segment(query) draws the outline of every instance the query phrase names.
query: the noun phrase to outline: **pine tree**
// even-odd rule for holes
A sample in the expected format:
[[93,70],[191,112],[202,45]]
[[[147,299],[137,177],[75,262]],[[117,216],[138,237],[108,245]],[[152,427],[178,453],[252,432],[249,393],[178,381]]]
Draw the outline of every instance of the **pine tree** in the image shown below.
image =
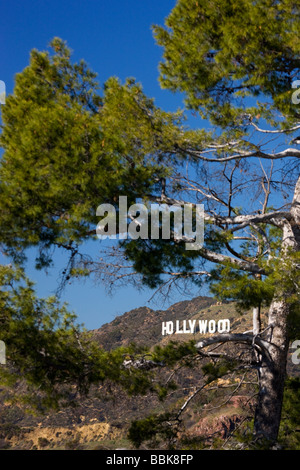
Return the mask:
[[[163,47],[163,59],[160,66],[162,87],[185,93],[185,111],[191,111],[210,124],[199,129],[189,128],[184,121],[184,113],[165,113],[143,94],[142,87],[130,79],[123,85],[114,77],[105,84],[102,96],[98,93],[94,75],[83,63],[72,65],[68,48],[59,38],[52,41],[53,55],[33,50],[29,66],[17,76],[14,94],[8,97],[4,106],[1,144],[4,150],[0,171],[1,240],[7,252],[20,263],[28,246],[39,246],[38,266],[50,263],[49,249],[54,246],[64,247],[72,253],[68,276],[98,271],[99,277],[104,277],[109,267],[122,280],[122,268],[138,273],[143,283],[159,289],[180,282],[190,281],[200,285],[207,281],[216,295],[236,300],[240,308],[253,308],[253,331],[245,334],[226,333],[198,342],[195,346],[197,353],[210,355],[209,346],[226,342],[247,345],[255,356],[252,366],[258,372],[259,392],[254,423],[255,439],[264,438],[271,444],[277,439],[280,424],[289,340],[299,334],[299,306],[300,190],[299,165],[300,150],[290,142],[300,128],[298,107],[293,101],[293,83],[300,68],[299,45],[299,6],[290,0],[278,2],[179,0],[162,27],[154,26],[154,33],[158,44]],[[102,203],[110,203],[117,207],[119,195],[126,195],[131,203],[140,198],[149,203],[205,205],[205,244],[198,250],[186,250],[184,240],[144,239],[120,241],[120,251],[114,250],[116,264],[90,261],[81,256],[81,244],[95,233],[95,208]],[[262,306],[269,308],[267,327],[262,330],[259,313]]]

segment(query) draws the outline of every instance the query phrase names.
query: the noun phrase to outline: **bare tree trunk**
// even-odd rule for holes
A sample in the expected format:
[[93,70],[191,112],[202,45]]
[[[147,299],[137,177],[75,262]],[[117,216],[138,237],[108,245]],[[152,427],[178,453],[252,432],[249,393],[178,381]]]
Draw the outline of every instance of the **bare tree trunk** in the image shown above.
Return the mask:
[[254,430],[256,437],[261,437],[266,439],[271,442],[276,441],[278,434],[280,424],[286,369],[286,364],[288,348],[287,319],[289,309],[289,305],[283,300],[274,300],[270,307],[269,318],[269,327],[268,340],[270,344],[269,350],[261,355],[261,363],[258,371],[259,377],[259,388],[258,403],[256,408],[254,424]]
[[[258,402],[255,415],[254,426],[255,435],[259,437],[263,437],[272,442],[277,440],[280,423],[285,379],[286,375],[286,366],[289,343],[288,332],[288,317],[290,306],[288,300],[292,292],[284,292],[284,286],[278,286],[278,290],[269,309],[267,340],[269,344],[268,352],[263,352],[259,369],[259,391]],[[285,254],[290,250],[293,252],[300,252],[300,179],[299,177],[295,190],[291,211],[293,218],[290,222],[284,222],[283,227],[282,253],[283,257],[283,264]]]

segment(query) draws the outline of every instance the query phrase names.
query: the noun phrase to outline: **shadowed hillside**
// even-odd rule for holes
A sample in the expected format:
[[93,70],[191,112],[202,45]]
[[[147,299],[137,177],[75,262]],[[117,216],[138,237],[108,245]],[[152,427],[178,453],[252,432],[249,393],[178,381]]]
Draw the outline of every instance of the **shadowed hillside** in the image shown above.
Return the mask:
[[[145,397],[128,397],[125,392],[111,382],[92,388],[90,395],[86,398],[79,398],[76,406],[65,408],[57,412],[45,412],[36,416],[26,413],[24,406],[17,402],[11,404],[8,399],[9,391],[1,390],[0,425],[0,446],[5,449],[112,449],[121,447],[132,448],[127,438],[127,432],[131,422],[154,412],[164,412],[166,408],[180,405],[193,390],[203,382],[203,375],[200,368],[191,370],[187,369],[178,372],[178,390],[174,391],[162,402],[155,396],[150,394]],[[170,340],[183,341],[200,338],[201,334],[196,330],[194,334],[176,334],[162,336],[162,322],[190,320],[215,320],[230,319],[230,332],[244,332],[251,329],[251,312],[246,312],[242,315],[236,312],[234,303],[219,304],[214,299],[207,297],[198,297],[188,301],[178,302],[166,310],[153,310],[147,307],[141,307],[130,311],[116,318],[111,322],[92,332],[92,336],[104,349],[109,350],[134,343],[151,347],[157,344],[165,344]],[[232,396],[231,383],[220,380],[224,387],[219,392],[207,390],[194,401],[185,416],[186,433],[183,438],[198,439],[212,435],[226,439],[234,427],[239,424],[252,407],[253,400],[248,394],[247,388],[238,390],[237,396]],[[18,393],[22,392],[22,382],[20,381]],[[291,360],[288,367],[293,374]]]

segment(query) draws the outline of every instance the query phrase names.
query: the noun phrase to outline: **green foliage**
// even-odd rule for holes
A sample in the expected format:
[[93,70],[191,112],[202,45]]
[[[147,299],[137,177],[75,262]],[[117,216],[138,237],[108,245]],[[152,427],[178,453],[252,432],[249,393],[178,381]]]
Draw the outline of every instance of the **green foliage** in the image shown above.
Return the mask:
[[291,450],[300,450],[300,381],[300,377],[290,377],[286,380],[281,423],[279,435],[279,443],[283,448]]
[[285,382],[283,403],[282,408],[280,428],[277,443],[271,442],[265,439],[256,439],[253,435],[253,420],[249,422],[235,433],[235,438],[238,443],[243,443],[243,449],[248,450],[300,450],[300,423],[299,419],[300,413],[300,377],[287,377]]
[[299,330],[299,298],[298,287],[300,283],[299,272],[299,268],[300,254],[291,250],[285,251],[283,255],[278,254],[278,247],[279,243],[278,238],[274,237],[272,241],[274,250],[267,260],[262,259],[259,263],[266,273],[265,275],[251,275],[242,271],[237,270],[230,262],[223,263],[211,270],[211,276],[209,280],[211,292],[219,299],[229,299],[237,301],[237,309],[242,312],[252,307],[263,306],[269,306],[273,298],[275,293],[278,298],[282,298],[290,304],[290,316],[289,320],[291,333],[295,336]]
[[299,339],[300,335],[300,309],[299,302],[294,302],[291,307],[290,310],[288,317],[288,329],[289,337],[290,341],[293,341]]
[[[174,383],[164,384],[153,380],[153,372],[137,367],[124,367],[124,361],[129,358],[133,360],[147,359],[170,367],[182,359],[187,365],[196,352],[193,342],[182,344],[171,343],[164,347],[157,346],[152,353],[147,348],[131,345],[125,348],[117,348],[110,352],[104,351],[92,340],[90,335],[80,325],[76,324],[76,316],[68,311],[66,305],[60,305],[56,298],[38,299],[35,293],[33,283],[26,278],[22,269],[9,266],[0,266],[0,276],[1,340],[5,342],[8,365],[0,368],[0,381],[3,385],[11,386],[22,377],[28,388],[28,394],[23,397],[23,401],[40,408],[56,407],[64,403],[69,404],[72,396],[76,399],[76,393],[87,394],[91,385],[109,380],[120,385],[129,395],[144,394],[150,391],[156,394],[161,401],[165,398],[169,390],[174,390]],[[37,388],[40,390],[38,394],[30,393]]]
[[[164,49],[161,76],[162,87],[185,93],[187,108],[210,120],[215,131],[185,129],[183,112],[167,113],[156,107],[153,100],[146,97],[141,86],[130,78],[123,84],[116,78],[109,78],[100,93],[95,73],[82,61],[72,64],[70,50],[60,38],[54,38],[50,52],[31,51],[29,66],[17,75],[13,94],[7,98],[2,110],[2,129],[0,144],[4,151],[0,164],[0,241],[6,253],[19,263],[25,259],[25,249],[35,245],[39,250],[35,265],[39,268],[51,265],[53,247],[64,247],[71,254],[68,276],[86,276],[89,272],[85,266],[77,266],[74,261],[83,242],[92,238],[97,224],[96,209],[101,203],[111,203],[117,208],[119,195],[126,195],[130,204],[141,198],[151,201],[163,196],[163,180],[172,179],[171,190],[175,193],[185,192],[185,179],[177,178],[176,169],[191,163],[204,183],[196,193],[195,202],[207,193],[208,214],[243,214],[248,210],[230,204],[224,208],[224,187],[217,182],[214,189],[210,188],[208,164],[199,165],[199,152],[210,149],[213,141],[217,146],[214,157],[234,157],[235,170],[239,167],[241,182],[235,186],[239,199],[251,172],[257,182],[256,170],[237,160],[235,145],[227,146],[228,140],[239,139],[239,152],[260,150],[260,145],[249,140],[251,127],[262,119],[275,129],[293,124],[299,113],[291,101],[292,82],[300,68],[299,43],[299,5],[293,1],[179,0],[166,21],[166,27],[153,27],[156,40]],[[10,384],[20,376],[34,389],[38,387],[41,394],[33,396],[45,406],[56,406],[62,400],[69,401],[71,392],[87,393],[91,385],[108,379],[119,384],[131,394],[153,391],[163,400],[169,387],[154,382],[152,372],[124,367],[124,358],[148,358],[171,367],[180,362],[192,367],[196,352],[194,342],[156,347],[153,352],[139,350],[133,346],[108,352],[101,350],[75,322],[76,318],[54,297],[38,300],[32,284],[18,267],[0,266],[0,314],[1,338],[7,345],[9,368],[1,367],[0,374],[1,383]],[[204,250],[186,250],[185,243],[172,240],[125,240],[120,244],[125,256],[144,283],[152,288],[162,284],[165,273],[188,278],[196,265],[205,263],[207,249],[224,256],[230,254],[264,269],[264,276],[253,276],[235,264],[224,261],[211,271],[210,283],[212,292],[218,297],[237,300],[241,309],[269,304],[275,294],[291,303],[289,326],[291,336],[296,338],[299,331],[299,254],[285,252],[283,260],[279,255],[282,238],[281,231],[261,224],[265,237],[251,225],[255,240],[232,245],[235,240],[226,223],[217,221],[206,225]],[[172,440],[174,428],[166,423],[172,416],[165,414],[134,422],[130,430],[130,439],[138,446],[145,440],[153,440],[156,434]],[[236,364],[225,360],[215,364],[206,364],[203,369],[209,383],[233,370]],[[226,168],[219,166],[213,178],[220,176],[227,185]],[[266,237],[270,242],[270,250],[266,252]],[[198,276],[193,281],[200,284]]]
[[128,434],[128,439],[132,442],[135,447],[139,448],[143,442],[148,441],[152,442],[156,442],[158,438],[169,441],[173,439],[176,435],[176,427],[170,425],[170,421],[173,417],[168,413],[164,413],[160,415],[151,415],[143,419],[136,421],[132,421]]
[[[299,45],[299,37],[296,32],[299,28],[299,5],[292,1],[286,0],[281,2],[244,0],[237,2],[233,0],[212,1],[206,0],[179,0],[166,21],[166,27],[154,26],[154,33],[158,44],[164,48],[163,59],[160,65],[162,86],[171,90],[185,92],[188,107],[198,109],[215,124],[225,127],[234,123],[238,124],[239,114],[245,111],[253,116],[260,114],[272,123],[276,123],[274,111],[279,110],[289,119],[296,115],[297,109],[291,102],[291,85],[294,74],[300,68]],[[241,103],[245,98],[251,99],[246,110]],[[260,97],[260,104],[255,103],[255,97]]]
[[228,263],[228,265],[221,265],[211,271],[210,286],[211,293],[221,300],[227,299],[236,300],[238,310],[241,311],[247,310],[251,307],[262,306],[268,306],[273,298],[276,287],[273,279],[269,277],[264,278],[260,277],[251,276],[247,273],[240,272],[235,269]]
[[170,165],[160,163],[172,154],[174,133],[179,129],[180,115],[162,112],[143,94],[141,86],[129,79],[123,86],[116,78],[109,79],[104,86],[102,98],[98,93],[98,86],[95,73],[89,70],[84,62],[72,64],[69,50],[63,41],[56,38],[51,43],[53,54],[32,50],[29,66],[16,76],[16,82],[13,95],[7,97],[6,104],[2,110],[2,131],[0,142],[4,152],[0,167],[1,241],[6,244],[6,251],[20,261],[26,247],[38,244],[41,253],[37,261],[39,268],[51,262],[51,248],[55,245],[62,246],[76,253],[76,246],[89,238],[99,221],[96,217],[96,208],[103,203],[117,204],[119,195],[127,195],[129,204],[141,195],[147,194],[158,181],[170,171]]
[[[121,244],[127,259],[133,262],[133,268],[143,276],[143,283],[151,288],[153,288],[163,283],[163,274],[174,269],[180,269],[180,272],[190,272],[192,265],[190,258],[190,254],[185,250],[185,246],[183,242],[175,243],[171,240],[150,240],[139,239],[135,240],[130,240],[122,241]],[[197,253],[192,256],[199,256]]]
[[195,341],[192,340],[187,342],[181,343],[170,341],[166,346],[156,345],[154,348],[152,355],[152,360],[159,363],[160,362],[164,363],[166,366],[171,367],[173,366],[181,360],[184,360],[185,365],[189,365],[193,363],[193,359],[197,353],[197,350],[195,346]]
[[[164,274],[171,272],[179,272],[186,276],[193,268],[194,264],[201,255],[199,250],[187,250],[185,240],[174,240],[174,217],[170,210],[170,239],[166,239],[162,238],[162,216],[158,222],[158,229],[160,234],[158,239],[151,239],[151,225],[153,222],[149,215],[148,228],[148,239],[144,239],[140,238],[135,240],[128,239],[121,242],[120,245],[124,251],[125,257],[133,263],[133,269],[142,274],[143,283],[152,288],[156,287],[164,282]],[[193,221],[195,224],[195,217]]]
[[[82,391],[86,390],[89,381],[97,374],[99,380],[103,374],[100,370],[96,371],[92,365],[92,356],[95,351],[94,345],[89,345],[83,333],[82,344],[78,337],[81,326],[75,324],[75,316],[67,311],[66,305],[60,306],[57,300],[53,297],[46,299],[38,299],[35,294],[32,283],[28,281],[20,269],[14,269],[9,266],[2,266],[0,270],[1,286],[0,296],[1,312],[1,339],[5,342],[9,368],[2,367],[0,371],[1,379],[5,382],[18,379],[21,375],[30,386],[39,386],[40,390],[46,393],[45,405],[49,399],[49,404],[59,398],[60,392],[55,390],[55,385],[66,381],[77,385],[78,389]],[[93,359],[100,359],[99,354]]]
[[213,381],[226,375],[231,372],[237,367],[238,363],[232,360],[229,361],[225,359],[222,359],[217,363],[210,362],[201,367],[204,374],[206,377],[206,382],[209,383]]
[[[21,269],[10,266],[0,266],[0,309],[1,340],[6,343],[7,365],[0,368],[0,383],[7,386],[11,386],[22,377],[28,388],[28,394],[23,396],[23,401],[42,408],[55,407],[64,403],[68,404],[76,397],[76,393],[87,394],[92,384],[110,380],[117,383],[131,394],[145,394],[149,389],[158,393],[162,398],[165,393],[159,386],[154,387],[151,374],[137,368],[123,368],[124,359],[134,355],[138,358],[145,354],[145,349],[136,348],[132,345],[126,348],[118,348],[111,352],[104,351],[91,338],[90,334],[77,324],[75,315],[69,312],[66,305],[60,305],[56,298],[41,299],[37,298],[34,289],[33,283],[28,280]],[[37,387],[39,394],[32,393]]]

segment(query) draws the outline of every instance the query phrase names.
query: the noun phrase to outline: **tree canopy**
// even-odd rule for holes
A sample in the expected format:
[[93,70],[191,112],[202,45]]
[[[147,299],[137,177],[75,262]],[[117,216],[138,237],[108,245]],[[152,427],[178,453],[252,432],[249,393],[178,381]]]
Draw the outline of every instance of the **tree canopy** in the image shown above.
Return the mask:
[[[52,247],[64,247],[71,255],[67,276],[92,273],[101,278],[136,280],[160,290],[182,282],[209,283],[214,294],[237,301],[239,308],[254,308],[253,332],[243,335],[233,333],[198,342],[193,351],[202,354],[212,345],[229,341],[250,346],[254,355],[252,366],[258,371],[259,389],[255,421],[255,434],[273,442],[278,437],[289,340],[299,334],[299,304],[300,190],[299,167],[300,150],[290,141],[300,129],[299,109],[292,99],[294,81],[300,71],[299,40],[299,5],[292,0],[255,2],[251,0],[235,1],[178,0],[163,26],[154,26],[154,36],[164,52],[160,66],[161,87],[185,93],[185,110],[175,113],[163,112],[143,92],[142,87],[130,78],[123,84],[116,78],[108,79],[100,93],[95,74],[83,62],[72,64],[70,51],[64,41],[56,37],[51,43],[52,53],[32,51],[29,65],[17,75],[13,94],[8,96],[2,112],[3,123],[0,142],[4,151],[0,167],[1,244],[5,253],[21,264],[29,246],[38,246],[37,267],[50,264]],[[96,237],[96,209],[99,204],[110,203],[119,210],[118,201],[124,194],[130,204],[140,200],[147,203],[204,205],[205,234],[203,247],[196,251],[187,251],[183,240],[122,239],[109,254],[109,258],[91,259],[84,256],[84,241]],[[22,294],[22,305],[18,307],[18,296],[8,297],[14,306],[10,312],[22,310],[21,322],[30,323],[36,335],[37,311],[43,310],[41,345],[38,349],[39,359],[47,341],[56,341],[57,334],[71,366],[80,349],[69,338],[69,323],[65,321],[55,330],[56,308],[52,301],[43,302],[42,307],[30,307],[30,318],[23,302],[29,294],[29,306],[34,300],[29,286]],[[186,120],[189,110],[199,115],[199,129],[190,128]],[[262,331],[259,316],[261,306],[269,307],[268,325]],[[89,373],[95,381],[102,379],[108,370],[97,372],[97,360]],[[55,376],[59,377],[60,366],[57,362]],[[52,337],[47,337],[48,322]],[[163,363],[154,355],[154,363]],[[81,372],[75,368],[73,378]],[[45,361],[43,372],[50,365]],[[190,354],[190,348],[180,353]],[[206,357],[213,357],[209,349]]]

